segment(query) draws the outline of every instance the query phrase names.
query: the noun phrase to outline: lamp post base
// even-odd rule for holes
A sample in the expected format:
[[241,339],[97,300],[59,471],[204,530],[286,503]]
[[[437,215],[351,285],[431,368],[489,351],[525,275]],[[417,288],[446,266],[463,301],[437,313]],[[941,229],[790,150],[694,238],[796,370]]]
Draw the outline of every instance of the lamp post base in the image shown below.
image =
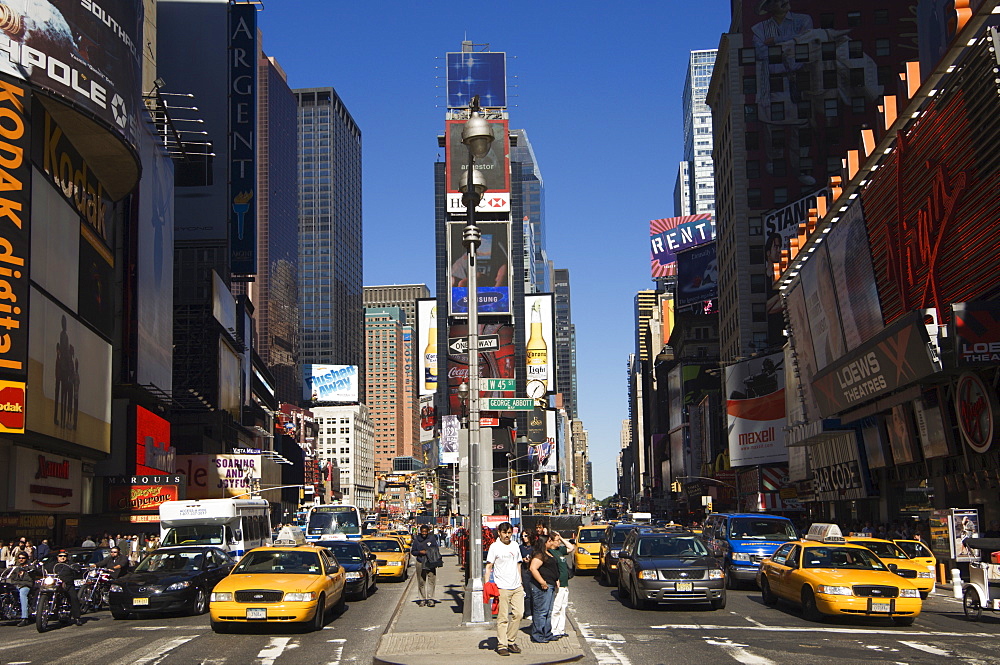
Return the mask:
[[489,603],[484,602],[481,570],[480,575],[470,578],[465,591],[463,606],[463,625],[486,625],[492,623],[492,611]]

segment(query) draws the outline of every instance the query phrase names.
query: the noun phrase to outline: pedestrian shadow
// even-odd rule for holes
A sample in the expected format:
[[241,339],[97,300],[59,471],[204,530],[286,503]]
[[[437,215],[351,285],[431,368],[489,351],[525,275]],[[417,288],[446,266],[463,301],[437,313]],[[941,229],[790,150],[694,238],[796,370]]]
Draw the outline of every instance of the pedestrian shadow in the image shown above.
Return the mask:
[[462,614],[464,609],[464,586],[457,584],[450,584],[445,587],[445,594],[451,597],[453,603],[451,607],[453,613],[458,614]]

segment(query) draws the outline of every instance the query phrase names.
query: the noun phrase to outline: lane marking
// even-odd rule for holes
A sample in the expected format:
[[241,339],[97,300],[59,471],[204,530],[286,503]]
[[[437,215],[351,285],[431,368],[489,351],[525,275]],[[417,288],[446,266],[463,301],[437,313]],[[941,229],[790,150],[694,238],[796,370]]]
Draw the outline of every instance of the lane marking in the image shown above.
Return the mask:
[[[631,665],[631,661],[628,658],[616,645],[620,642],[609,639],[603,639],[596,637],[590,625],[582,622],[577,621],[577,627],[580,634],[584,639],[591,652],[596,658],[598,665]],[[620,635],[615,635],[615,637],[623,637]]]
[[996,638],[996,634],[986,633],[943,632],[930,631],[907,631],[884,629],[843,628],[827,627],[746,626],[728,625],[676,624],[651,626],[650,629],[663,630],[716,630],[720,631],[733,630],[769,632],[810,632],[844,634],[892,635],[897,637],[904,636],[943,637],[965,637]]
[[191,635],[163,640],[158,640],[150,644],[150,646],[138,653],[145,654],[131,661],[131,665],[143,665],[156,664],[162,662],[169,654],[169,652],[183,645],[199,636],[200,635]]
[[261,665],[272,665],[275,661],[285,650],[292,638],[286,637],[281,637],[277,638],[270,638],[269,644],[258,653],[257,658],[261,659]]
[[333,660],[328,661],[327,665],[341,665],[341,661],[346,643],[346,639],[340,638],[342,639],[335,639],[327,640],[327,642],[335,644],[337,646],[332,647],[332,652]]
[[[105,638],[94,644],[84,647],[69,654],[50,661],[51,665],[77,665],[84,663],[102,662],[106,660],[108,655],[121,651],[128,651],[133,644],[142,644],[144,639],[140,636]],[[33,648],[38,648],[40,644],[35,644]],[[78,633],[76,639],[80,639]]]
[[732,658],[737,661],[746,665],[777,665],[776,662],[764,657],[751,653],[745,649],[750,645],[736,643],[726,638],[718,638],[720,640],[704,637],[705,643],[709,645],[718,646]]
[[917,642],[900,640],[899,643],[903,645],[935,655],[941,656],[952,657],[956,655],[954,651],[939,648],[934,646]]
[[743,618],[747,621],[756,626],[764,628],[766,625],[748,616],[744,616]]

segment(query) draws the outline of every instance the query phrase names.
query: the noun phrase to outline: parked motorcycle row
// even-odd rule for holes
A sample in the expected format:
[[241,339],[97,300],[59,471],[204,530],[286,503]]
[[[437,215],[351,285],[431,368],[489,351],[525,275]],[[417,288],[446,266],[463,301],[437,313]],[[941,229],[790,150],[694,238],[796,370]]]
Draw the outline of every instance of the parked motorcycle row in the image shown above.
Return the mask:
[[[65,625],[71,623],[71,604],[65,583],[57,576],[45,570],[39,562],[32,568],[32,575],[36,580],[29,594],[29,620],[34,622],[38,631],[43,633],[47,631],[50,625],[56,623]],[[82,577],[74,580],[80,604],[81,615],[108,607],[108,595],[115,571],[99,567],[92,567],[85,570]],[[11,583],[0,582],[0,621],[7,622],[21,620],[21,605],[17,587]]]

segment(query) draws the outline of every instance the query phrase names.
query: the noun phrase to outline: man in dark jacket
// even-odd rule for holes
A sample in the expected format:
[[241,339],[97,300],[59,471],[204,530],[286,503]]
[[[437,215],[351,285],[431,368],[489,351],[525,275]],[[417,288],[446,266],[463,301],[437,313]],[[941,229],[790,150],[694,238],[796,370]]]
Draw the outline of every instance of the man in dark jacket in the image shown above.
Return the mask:
[[29,555],[25,552],[20,552],[16,554],[14,565],[4,570],[0,576],[0,580],[16,587],[19,594],[21,613],[21,620],[17,626],[29,626],[29,595],[36,579],[35,569],[29,560]]
[[411,550],[414,554],[416,559],[416,572],[419,597],[418,606],[432,607],[436,602],[434,595],[436,579],[436,569],[440,564],[440,545],[436,536],[432,534],[429,525],[425,524],[420,527],[418,535],[414,537]]
[[122,555],[118,547],[111,547],[109,556],[105,557],[98,565],[98,567],[107,568],[113,570],[113,580],[128,573],[130,564],[129,560],[126,556]]
[[56,561],[46,564],[46,570],[60,579],[70,601],[71,613],[71,618],[78,626],[82,626],[83,622],[81,618],[79,598],[75,584],[75,580],[79,579],[81,575],[80,565],[71,561],[66,550],[60,550],[56,556]]

